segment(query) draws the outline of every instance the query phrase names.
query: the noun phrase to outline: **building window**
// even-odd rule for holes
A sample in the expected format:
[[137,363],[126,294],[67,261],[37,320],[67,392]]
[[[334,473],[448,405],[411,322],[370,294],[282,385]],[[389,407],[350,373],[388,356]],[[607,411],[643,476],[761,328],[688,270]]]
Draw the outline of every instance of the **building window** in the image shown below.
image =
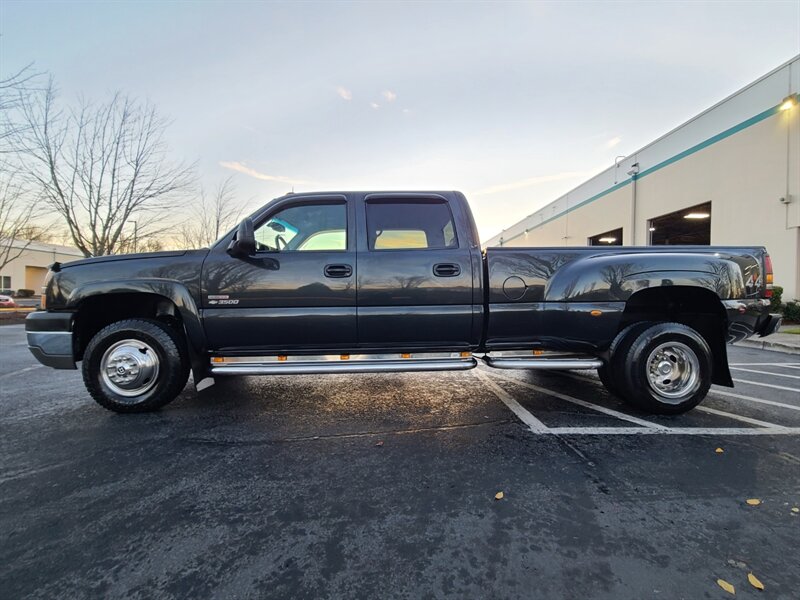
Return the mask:
[[604,233],[598,234],[589,238],[588,239],[588,246],[618,246],[622,245],[623,231],[622,227]]
[[11,277],[9,276],[4,276],[0,277],[0,290],[11,290]]
[[711,201],[654,218],[649,221],[649,245],[711,245]]

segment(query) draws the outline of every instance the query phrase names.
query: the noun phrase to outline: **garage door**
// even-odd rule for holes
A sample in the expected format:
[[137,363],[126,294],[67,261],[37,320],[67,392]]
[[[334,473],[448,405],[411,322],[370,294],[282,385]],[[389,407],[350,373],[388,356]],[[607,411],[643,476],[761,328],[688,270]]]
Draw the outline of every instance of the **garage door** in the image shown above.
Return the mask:
[[35,294],[40,294],[48,269],[45,267],[25,266],[25,289],[33,290]]

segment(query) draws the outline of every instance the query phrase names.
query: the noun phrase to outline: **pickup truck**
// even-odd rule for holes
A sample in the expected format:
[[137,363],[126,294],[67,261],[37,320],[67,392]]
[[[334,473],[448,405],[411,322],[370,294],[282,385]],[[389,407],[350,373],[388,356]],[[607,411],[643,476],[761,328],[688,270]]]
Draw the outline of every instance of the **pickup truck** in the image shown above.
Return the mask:
[[199,390],[221,376],[463,370],[483,364],[500,369],[596,369],[608,389],[639,409],[666,414],[685,412],[702,401],[712,383],[733,387],[727,362],[726,343],[776,331],[781,319],[769,313],[773,265],[764,247],[504,247],[482,250],[469,205],[461,192],[347,192],[291,194],[272,200],[207,249],[95,257],[52,266],[46,278],[41,310],[28,315],[26,329],[29,349],[42,364],[59,369],[74,369],[79,361],[87,391],[100,405],[118,412],[143,412],[162,407],[184,390],[190,371]]

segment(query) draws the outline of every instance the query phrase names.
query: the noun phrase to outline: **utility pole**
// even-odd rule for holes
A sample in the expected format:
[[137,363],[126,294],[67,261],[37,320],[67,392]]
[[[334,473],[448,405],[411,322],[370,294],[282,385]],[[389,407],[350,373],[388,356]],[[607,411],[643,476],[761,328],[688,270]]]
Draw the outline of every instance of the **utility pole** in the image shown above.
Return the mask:
[[133,243],[133,252],[135,253],[137,252],[138,242],[138,224],[136,220],[133,220],[132,222],[134,226]]

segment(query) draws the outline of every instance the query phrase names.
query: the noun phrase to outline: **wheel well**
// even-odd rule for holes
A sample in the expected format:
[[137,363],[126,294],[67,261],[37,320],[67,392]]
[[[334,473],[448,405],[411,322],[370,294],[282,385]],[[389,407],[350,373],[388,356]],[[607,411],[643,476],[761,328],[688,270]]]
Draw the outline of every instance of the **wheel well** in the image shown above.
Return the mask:
[[183,334],[183,325],[180,314],[175,304],[169,299],[158,294],[134,292],[104,294],[90,297],[82,301],[78,306],[73,328],[75,360],[81,360],[85,349],[92,337],[103,328],[114,322],[131,318],[154,318],[164,322],[173,327]]
[[709,345],[713,358],[713,367],[712,382],[720,385],[733,386],[728,365],[726,344],[727,314],[719,298],[714,292],[702,288],[682,286],[671,286],[646,289],[635,293],[627,300],[619,330],[639,321],[660,321],[680,323],[688,326],[699,332]]

